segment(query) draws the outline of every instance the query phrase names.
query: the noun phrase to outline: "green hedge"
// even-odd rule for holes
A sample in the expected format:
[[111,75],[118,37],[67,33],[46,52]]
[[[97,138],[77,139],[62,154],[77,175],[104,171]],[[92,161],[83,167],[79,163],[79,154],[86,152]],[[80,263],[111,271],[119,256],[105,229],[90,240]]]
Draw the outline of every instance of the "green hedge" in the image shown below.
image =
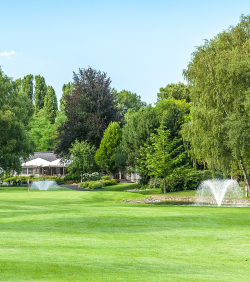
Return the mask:
[[[196,190],[201,182],[207,179],[209,179],[213,178],[213,173],[209,170],[186,169],[186,170],[181,171],[179,174],[173,175],[166,177],[166,191],[168,192],[172,192],[186,190]],[[149,181],[148,186],[151,188],[161,188],[163,192],[164,183],[162,178],[151,178]],[[214,178],[223,178],[223,177],[222,173],[218,172],[219,173],[215,173]]]
[[28,183],[28,179],[29,179],[29,183],[33,182],[31,181],[36,181],[36,179],[28,177],[29,176],[14,176],[16,177],[11,177],[3,179],[2,181],[7,183],[9,180],[11,184],[12,183],[13,183],[14,178],[15,179],[17,183],[19,179],[21,179],[21,183],[23,184],[27,184]]
[[108,180],[101,180],[99,181],[103,183],[103,186],[110,186],[115,185],[119,183],[119,180],[117,179],[112,179]]
[[[166,178],[166,192],[172,192],[185,190],[184,187],[184,179],[182,177],[176,176],[171,176]],[[160,186],[160,187],[163,193],[164,190],[164,182],[162,179]]]
[[65,181],[69,184],[77,182],[80,182],[81,180],[81,178],[79,174],[77,173],[70,173],[68,174],[64,177]]
[[110,176],[106,175],[105,175],[101,177],[101,180],[111,180]]
[[[201,170],[189,169],[184,171],[179,175],[171,175],[167,177],[166,178],[166,190],[167,192],[171,192],[187,190],[196,190],[201,182],[207,179],[213,178],[213,173],[209,170]],[[214,178],[223,178],[223,175],[220,173],[216,173]],[[163,180],[162,179],[160,186],[163,192],[164,184]]]
[[56,181],[58,185],[62,185],[67,183],[67,181],[63,178],[58,177],[55,181]]
[[103,187],[103,183],[100,181],[91,181],[88,186],[88,188],[93,189],[101,189]]
[[99,189],[100,189],[105,186],[110,186],[115,185],[119,183],[119,180],[117,179],[109,179],[111,180],[106,180],[90,181],[86,181],[79,184],[79,187],[82,188]]
[[13,183],[14,178],[17,182],[20,178],[22,184],[27,184],[29,179],[29,183],[33,182],[34,181],[52,180],[54,180],[56,181],[58,185],[67,183],[65,182],[67,181],[63,178],[56,176],[39,177],[21,176],[15,176],[11,177],[3,179],[3,182],[7,182],[10,181],[10,183]]
[[88,188],[90,181],[85,181],[87,182],[83,182],[79,184],[79,187],[82,188]]

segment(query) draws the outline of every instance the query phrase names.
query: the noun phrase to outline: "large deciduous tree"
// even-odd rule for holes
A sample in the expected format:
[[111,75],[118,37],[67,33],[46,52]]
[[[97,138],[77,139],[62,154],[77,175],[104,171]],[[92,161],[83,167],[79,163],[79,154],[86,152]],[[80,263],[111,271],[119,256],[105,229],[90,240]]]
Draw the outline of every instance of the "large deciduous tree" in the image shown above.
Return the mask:
[[89,173],[93,172],[97,170],[97,166],[95,162],[95,147],[90,144],[86,141],[79,142],[77,139],[72,146],[69,151],[70,153],[73,157],[73,162],[69,167],[69,172],[72,173],[76,173],[80,175],[81,175],[81,183],[82,181],[84,172],[85,173]]
[[190,96],[191,86],[189,85],[185,85],[184,83],[178,82],[180,83],[173,83],[169,84],[164,88],[160,88],[160,92],[157,95],[157,101],[159,101],[163,99],[170,99],[172,98],[177,100],[181,100],[185,99],[188,102],[190,102]]
[[79,69],[79,73],[74,73],[74,87],[71,95],[65,95],[65,113],[68,119],[58,128],[60,141],[56,149],[56,153],[63,155],[68,153],[72,143],[77,139],[80,141],[85,140],[98,148],[103,134],[110,122],[118,120],[119,116],[114,100],[111,87],[111,81],[106,74],[91,68],[86,69]]
[[45,109],[41,109],[38,113],[34,114],[31,119],[28,126],[29,132],[31,138],[35,144],[35,150],[39,152],[53,151],[55,148],[55,142],[57,131],[57,125],[51,123],[49,117],[46,112]]
[[174,102],[169,108],[164,118],[164,123],[170,134],[169,138],[172,140],[175,138],[179,138],[180,136],[181,127],[184,123],[184,115],[183,113]]
[[206,161],[210,167],[218,167],[224,171],[230,173],[233,165],[236,161],[241,168],[247,184],[249,186],[248,176],[250,149],[250,93],[249,89],[250,81],[250,16],[243,16],[242,14],[240,23],[219,34],[209,41],[207,41],[193,53],[192,59],[184,73],[185,77],[192,86],[191,97],[192,102],[191,115],[191,122],[187,123],[183,131],[184,138],[189,141],[191,145],[191,154],[194,159]]
[[121,140],[121,134],[122,136],[120,125],[116,122],[111,122],[108,127],[105,131],[98,150],[96,152],[95,160],[98,165],[99,165],[101,169],[105,169],[108,173],[115,173],[118,169],[115,163],[115,159],[114,159],[116,151]]
[[142,102],[141,99],[141,97],[135,93],[125,90],[118,92],[115,90],[114,89],[113,93],[115,101],[116,101],[117,107],[121,115],[124,116],[128,109],[132,109],[136,111],[137,111],[142,107],[146,107],[146,102]]
[[20,90],[12,80],[2,72],[0,67],[0,169],[7,171],[14,171],[21,172],[21,159],[27,159],[34,149],[33,143],[30,139],[28,134],[26,131],[26,127],[33,112],[32,109],[31,101],[26,93],[18,91]]
[[137,167],[137,171],[141,174],[142,178],[147,176],[147,170],[143,161],[144,159],[141,155],[140,148],[146,144],[150,144],[150,134],[155,133],[160,123],[160,118],[157,114],[155,108],[151,106],[145,108],[141,108],[138,112],[134,111],[128,111],[125,116],[125,124],[122,130],[122,140],[118,149],[115,157],[116,163],[119,168],[130,167],[133,171]]

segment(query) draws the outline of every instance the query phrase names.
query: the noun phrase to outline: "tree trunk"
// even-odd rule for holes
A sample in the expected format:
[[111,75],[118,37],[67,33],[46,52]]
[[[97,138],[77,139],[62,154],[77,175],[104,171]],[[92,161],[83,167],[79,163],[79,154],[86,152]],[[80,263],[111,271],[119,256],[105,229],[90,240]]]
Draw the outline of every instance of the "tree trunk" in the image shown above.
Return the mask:
[[81,184],[82,182],[83,174],[81,172]]
[[164,195],[166,192],[166,179],[164,177]]
[[246,193],[246,197],[248,197],[249,185],[249,180],[245,169],[241,158],[240,157],[240,162],[241,168],[245,179],[246,187],[247,185]]
[[[166,192],[166,178],[165,180],[166,176],[166,171],[164,166],[164,195]],[[164,161],[164,163],[165,163],[165,162]]]

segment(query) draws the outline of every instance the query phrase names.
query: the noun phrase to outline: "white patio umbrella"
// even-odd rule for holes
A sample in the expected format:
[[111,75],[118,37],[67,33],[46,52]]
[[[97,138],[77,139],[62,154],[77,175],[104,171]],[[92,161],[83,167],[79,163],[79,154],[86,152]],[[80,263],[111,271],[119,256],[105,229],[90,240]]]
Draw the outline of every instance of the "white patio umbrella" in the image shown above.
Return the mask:
[[38,158],[34,159],[25,163],[22,164],[22,167],[39,167],[48,166],[48,165],[50,162],[41,158]]
[[73,162],[71,161],[67,161],[65,162],[60,159],[56,159],[56,160],[49,162],[50,163],[42,166],[55,167],[66,167]]
[[[22,164],[22,167],[33,168],[39,168],[39,172],[40,170],[41,167],[42,169],[42,175],[43,173],[43,166],[47,166],[45,165],[49,164],[49,161],[45,160],[41,158],[38,158],[34,159],[25,163]],[[27,173],[28,175],[28,171],[27,169]]]

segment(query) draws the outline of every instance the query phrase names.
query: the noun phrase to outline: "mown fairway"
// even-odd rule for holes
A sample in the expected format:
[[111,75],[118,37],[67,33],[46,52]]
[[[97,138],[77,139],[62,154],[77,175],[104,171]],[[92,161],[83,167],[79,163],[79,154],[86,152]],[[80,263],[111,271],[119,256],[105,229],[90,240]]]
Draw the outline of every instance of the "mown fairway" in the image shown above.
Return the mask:
[[119,203],[115,202],[129,197],[133,198],[141,195],[122,192],[31,191],[29,199],[27,191],[0,191],[0,281],[178,281],[250,281],[250,208],[228,208],[177,206],[157,206],[141,204]]

